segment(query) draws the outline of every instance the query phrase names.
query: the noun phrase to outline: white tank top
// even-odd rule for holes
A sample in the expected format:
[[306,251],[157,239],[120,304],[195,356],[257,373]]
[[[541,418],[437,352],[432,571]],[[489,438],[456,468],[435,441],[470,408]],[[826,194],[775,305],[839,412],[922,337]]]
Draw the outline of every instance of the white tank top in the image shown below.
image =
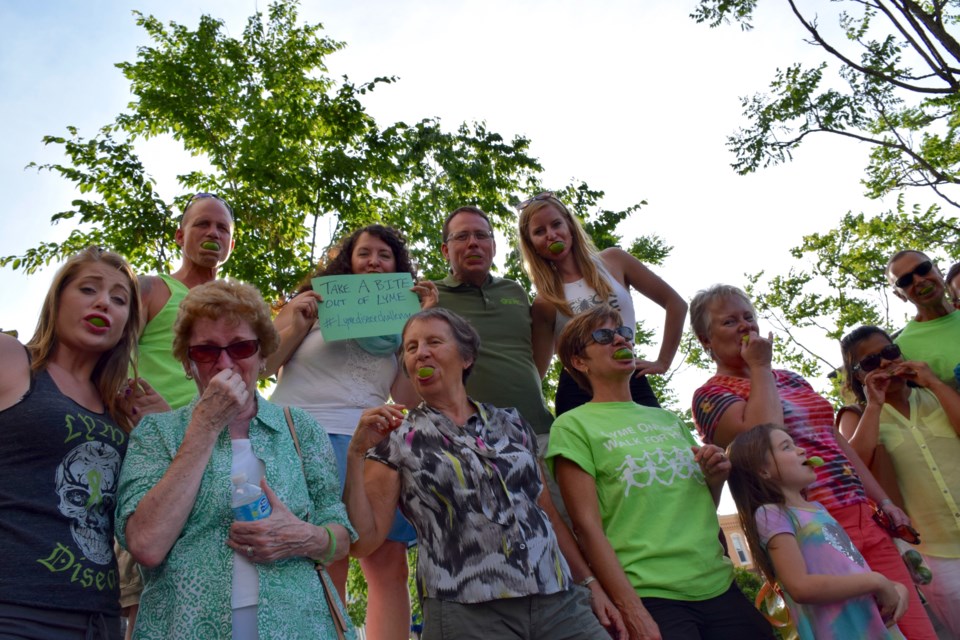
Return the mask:
[[[601,277],[611,286],[612,292],[607,300],[600,300],[595,290],[587,284],[583,278],[574,282],[564,284],[564,295],[575,316],[605,302],[621,313],[624,325],[635,330],[636,324],[635,313],[632,299],[628,289],[623,286],[620,282],[613,278],[600,260],[594,260]],[[558,343],[559,335],[571,318],[558,310],[555,318],[554,345]]]

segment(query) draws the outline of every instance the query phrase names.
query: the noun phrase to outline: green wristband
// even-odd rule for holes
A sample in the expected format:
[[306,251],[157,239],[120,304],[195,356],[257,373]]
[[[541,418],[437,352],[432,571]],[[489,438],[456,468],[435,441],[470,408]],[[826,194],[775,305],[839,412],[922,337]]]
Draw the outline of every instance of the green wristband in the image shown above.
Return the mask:
[[334,557],[336,552],[337,543],[335,535],[329,525],[323,524],[322,527],[328,534],[329,540],[328,551],[325,557],[320,562],[320,564],[326,565],[330,563]]

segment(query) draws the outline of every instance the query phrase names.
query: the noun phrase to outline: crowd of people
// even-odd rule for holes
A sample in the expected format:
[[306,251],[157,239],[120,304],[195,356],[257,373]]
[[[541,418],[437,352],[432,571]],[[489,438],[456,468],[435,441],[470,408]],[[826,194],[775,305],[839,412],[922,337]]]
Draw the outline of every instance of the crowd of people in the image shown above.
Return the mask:
[[[841,340],[846,405],[838,411],[797,373],[773,368],[772,334],[762,335],[751,299],[738,287],[713,284],[689,301],[690,326],[717,369],[691,399],[698,440],[679,416],[662,408],[646,377],[668,371],[679,346],[689,305],[675,289],[619,247],[598,251],[578,219],[553,193],[541,193],[518,205],[519,248],[537,296],[531,301],[519,283],[491,275],[497,240],[485,211],[465,205],[445,217],[440,248],[450,273],[441,281],[419,280],[402,232],[376,223],[351,231],[275,314],[253,286],[217,277],[234,246],[235,212],[217,195],[200,193],[185,206],[175,238],[183,260],[175,273],[137,277],[122,256],[94,246],[68,259],[53,279],[33,337],[25,344],[0,333],[0,450],[5,458],[0,485],[0,637],[102,640],[126,638],[350,638],[356,635],[344,610],[348,555],[357,558],[370,588],[365,631],[370,640],[406,640],[410,631],[407,549],[417,544],[416,591],[423,611],[422,639],[500,638],[671,640],[774,638],[770,622],[740,593],[715,515],[722,488],[729,483],[757,569],[784,594],[796,638],[927,638],[960,637],[960,264],[943,276],[929,256],[912,248],[891,256],[886,271],[894,294],[914,305],[917,315],[893,338],[878,327],[860,326]],[[315,276],[409,273],[420,307],[397,334],[327,341],[320,328]],[[656,360],[636,357],[633,290],[664,309],[664,327]],[[263,518],[236,520],[233,497],[240,486],[258,487]],[[563,365],[553,413],[544,399],[542,381],[555,354]],[[277,378],[269,400],[260,394],[262,380]]]

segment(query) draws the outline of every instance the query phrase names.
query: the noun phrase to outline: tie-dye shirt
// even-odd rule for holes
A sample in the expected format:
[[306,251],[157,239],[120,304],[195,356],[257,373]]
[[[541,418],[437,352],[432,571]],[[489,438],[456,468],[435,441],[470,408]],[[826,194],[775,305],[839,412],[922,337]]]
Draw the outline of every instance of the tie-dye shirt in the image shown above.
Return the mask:
[[[816,455],[822,458],[825,464],[816,469],[817,479],[805,491],[806,500],[821,502],[828,510],[866,502],[866,495],[862,484],[851,463],[837,443],[834,426],[833,406],[821,396],[798,374],[783,370],[773,370],[775,382],[783,408],[784,425],[797,446],[804,449],[808,457]],[[694,393],[692,410],[695,424],[704,442],[713,444],[716,428],[723,414],[733,403],[749,400],[751,384],[749,378],[715,375]]]
[[416,529],[419,547],[417,571],[423,596],[463,603],[473,603],[538,594],[553,594],[570,587],[570,573],[547,515],[536,503],[542,488],[536,457],[536,439],[529,425],[512,409],[499,409],[487,404],[473,403],[478,411],[460,428],[442,413],[423,404],[410,412],[402,425],[367,454],[369,458],[386,464],[400,473],[400,508]]
[[[795,536],[809,574],[841,576],[870,573],[870,569],[840,524],[819,504],[811,503],[808,508],[787,507],[779,505],[764,505],[757,510],[755,517],[759,538],[765,552],[770,540],[776,535],[785,534]],[[811,640],[831,638],[847,640],[875,640],[904,638],[897,627],[885,628],[877,605],[872,595],[866,595],[835,603],[823,604],[801,604],[794,602],[789,593],[784,595],[801,640]]]

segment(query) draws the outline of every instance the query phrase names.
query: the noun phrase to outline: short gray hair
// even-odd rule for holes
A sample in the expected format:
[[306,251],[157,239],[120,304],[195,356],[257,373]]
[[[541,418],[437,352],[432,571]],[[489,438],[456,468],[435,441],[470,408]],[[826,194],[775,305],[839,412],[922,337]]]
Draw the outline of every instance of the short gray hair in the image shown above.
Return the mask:
[[710,305],[716,300],[730,298],[737,298],[743,301],[753,309],[752,302],[745,292],[739,288],[731,285],[716,284],[708,288],[698,291],[691,301],[689,307],[691,326],[697,338],[701,340],[707,338],[710,323],[709,310]]
[[[402,330],[402,336],[405,336],[407,330],[413,322],[435,319],[443,320],[449,325],[460,355],[464,361],[470,361],[470,365],[464,369],[462,379],[464,385],[472,370],[478,357],[480,348],[480,336],[471,323],[457,313],[441,307],[433,307],[421,311],[409,317]],[[401,365],[405,373],[409,376],[409,374],[401,357]]]

